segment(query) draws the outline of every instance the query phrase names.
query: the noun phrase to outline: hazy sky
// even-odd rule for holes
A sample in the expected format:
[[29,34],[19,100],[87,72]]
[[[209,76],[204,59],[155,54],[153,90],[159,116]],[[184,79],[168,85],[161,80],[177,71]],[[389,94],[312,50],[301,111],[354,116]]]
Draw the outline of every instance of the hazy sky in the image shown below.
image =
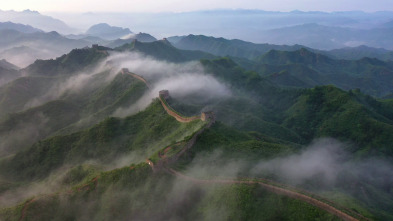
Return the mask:
[[8,0],[2,0],[0,3],[0,10],[15,10],[19,11],[27,9],[36,10],[41,12],[50,11],[79,12],[101,12],[105,11],[110,12],[176,12],[215,9],[257,9],[273,11],[286,11],[297,10],[310,11],[314,10],[323,11],[340,11],[361,10],[370,12],[375,11],[388,10],[393,11],[393,0],[18,0],[14,1]]

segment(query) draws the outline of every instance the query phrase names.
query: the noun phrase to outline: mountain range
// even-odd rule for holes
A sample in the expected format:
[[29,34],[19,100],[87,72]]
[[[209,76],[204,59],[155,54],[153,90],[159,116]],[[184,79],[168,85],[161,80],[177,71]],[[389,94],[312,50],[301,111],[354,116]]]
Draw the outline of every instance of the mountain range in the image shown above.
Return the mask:
[[113,40],[121,38],[131,34],[133,33],[127,28],[123,28],[119,27],[111,26],[105,23],[101,23],[92,26],[86,31],[86,35],[90,35],[93,36],[98,37],[109,40]]
[[0,30],[9,29],[18,31],[24,33],[30,33],[39,32],[43,32],[42,30],[35,28],[29,25],[18,24],[10,22],[0,22]]
[[228,56],[248,59],[252,60],[266,53],[271,50],[292,51],[304,48],[313,52],[326,55],[332,58],[338,59],[353,60],[360,59],[364,57],[376,58],[380,60],[393,60],[393,52],[382,48],[373,48],[362,45],[357,47],[347,47],[331,50],[319,50],[304,46],[305,45],[289,45],[259,44],[244,41],[235,39],[231,40],[200,35],[190,35],[186,36],[177,36],[169,37],[168,40],[176,47],[180,49],[195,50],[204,51],[219,56]]
[[[338,49],[344,47],[354,47],[362,45],[366,45],[370,47],[384,48],[389,50],[393,50],[391,39],[385,36],[393,36],[393,28],[376,28],[368,30],[326,26],[313,23],[310,24],[305,24],[283,28],[273,29],[260,34],[260,41],[276,44],[301,44],[313,48],[327,50]],[[291,35],[291,39],[287,37]]]
[[27,10],[21,11],[4,11],[0,10],[0,22],[10,22],[23,24],[25,25],[29,25],[33,27],[38,27],[42,30],[47,32],[54,31],[65,34],[75,31],[75,30],[67,25],[62,21],[49,16],[43,15],[36,11]]
[[[9,207],[0,211],[1,219],[12,220],[17,218],[39,220],[59,217],[79,219],[98,210],[109,219],[165,217],[172,218],[174,213],[165,213],[167,209],[179,211],[178,217],[185,218],[195,216],[206,219],[224,204],[229,212],[223,217],[260,218],[260,210],[269,212],[272,219],[286,219],[294,214],[301,220],[307,217],[330,219],[335,218],[325,210],[291,197],[277,195],[259,186],[239,185],[195,187],[179,175],[174,176],[161,171],[152,172],[145,160],[159,164],[160,157],[177,153],[194,136],[198,136],[190,152],[169,166],[196,179],[210,179],[214,177],[268,177],[276,182],[307,189],[349,209],[351,216],[365,216],[371,219],[384,220],[392,218],[391,183],[389,171],[373,168],[361,171],[368,176],[357,176],[358,170],[349,166],[339,169],[333,183],[325,175],[302,178],[294,183],[279,172],[254,172],[261,170],[261,159],[271,160],[305,155],[315,161],[312,150],[305,147],[316,138],[331,137],[346,143],[343,150],[328,149],[337,141],[323,141],[327,157],[335,163],[369,168],[369,164],[361,164],[372,156],[376,159],[392,159],[393,116],[391,100],[379,100],[355,90],[345,91],[332,86],[285,88],[272,77],[245,70],[228,58],[220,58],[206,53],[176,49],[166,40],[147,43],[136,41],[111,50],[102,46],[75,50],[54,60],[40,60],[17,72],[23,76],[0,87],[1,136],[8,138],[1,141],[1,192]],[[323,70],[331,65],[342,65],[345,75],[351,76],[350,72],[354,64],[380,68],[388,64],[374,59],[364,59],[347,63],[301,49],[293,51],[270,51],[256,60],[261,65],[297,65]],[[217,122],[203,131],[205,122],[198,120],[182,124],[167,113],[158,99],[151,100],[149,90],[169,89],[171,96],[165,104],[187,116],[195,115],[207,108],[215,113]],[[131,68],[143,76],[149,84],[125,72],[122,67]],[[143,109],[129,109],[139,103],[145,94],[149,96]],[[36,190],[33,186],[35,182],[51,186],[51,190]],[[179,185],[184,189],[187,199],[177,198]],[[335,159],[335,151],[345,151],[346,157]],[[83,210],[73,205],[89,204],[94,206]],[[386,179],[380,182],[373,180],[380,172]],[[168,202],[181,201],[180,205],[168,208]],[[20,192],[20,197],[10,197],[10,191]],[[140,198],[141,207],[131,203]],[[151,69],[140,68],[141,61]],[[322,195],[327,190],[335,194]],[[275,203],[266,203],[266,197]],[[109,195],[111,204],[105,203]],[[193,84],[201,84],[193,90]],[[32,189],[23,193],[23,188]],[[152,209],[150,199],[155,202]],[[372,79],[377,76],[365,75]]]
[[[177,25],[202,17],[185,27],[196,32],[214,27],[220,21],[211,18],[228,18],[217,32],[230,32],[246,29],[269,17],[273,24],[264,30],[280,41],[302,29],[295,43],[287,45],[249,42],[243,40],[220,38],[199,34],[177,35],[159,40],[147,33],[133,34],[130,29],[112,22],[98,24],[78,33],[47,31],[44,26],[58,21],[35,12],[0,12],[15,15],[29,15],[31,20],[39,18],[46,20],[41,27],[9,23],[0,23],[0,52],[0,220],[314,220],[393,220],[393,66],[392,53],[387,46],[390,39],[383,35],[389,32],[390,13],[337,12],[333,13],[295,11],[282,13],[253,10],[220,10],[177,14],[165,13],[155,26],[180,18]],[[371,42],[375,39],[386,49],[366,46],[342,47],[352,35],[373,32],[374,37],[356,36]],[[316,48],[311,47],[314,37],[307,34],[314,32],[318,38],[325,30],[328,37],[334,37],[335,32],[349,34],[335,41],[324,38]],[[370,24],[378,29],[358,31]],[[249,22],[248,26],[240,27],[246,16]],[[94,18],[95,13],[86,13],[85,17]],[[311,16],[316,24],[306,24]],[[225,29],[233,21],[234,30]],[[282,27],[289,17],[291,25]],[[206,22],[206,27],[198,26],[198,22]]]

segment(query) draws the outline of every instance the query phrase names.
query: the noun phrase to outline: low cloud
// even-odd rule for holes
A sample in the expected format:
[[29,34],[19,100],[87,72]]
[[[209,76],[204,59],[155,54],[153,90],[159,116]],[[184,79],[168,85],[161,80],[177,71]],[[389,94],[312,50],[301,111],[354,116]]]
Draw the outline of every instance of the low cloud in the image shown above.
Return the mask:
[[25,105],[25,109],[33,107],[39,106],[47,102],[58,99],[63,96],[68,95],[77,95],[81,96],[81,93],[90,91],[103,85],[111,81],[118,73],[110,69],[110,67],[106,65],[106,60],[98,64],[93,68],[79,72],[73,73],[67,73],[71,76],[67,77],[63,77],[54,82],[52,86],[46,91],[41,95],[35,97],[29,101]]
[[393,166],[391,162],[383,159],[374,157],[370,158],[357,158],[351,153],[347,151],[347,144],[338,141],[334,139],[325,138],[316,140],[307,147],[297,153],[286,156],[265,160],[261,160],[257,162],[238,157],[234,158],[223,152],[218,150],[211,152],[198,153],[184,173],[189,176],[201,179],[225,179],[248,178],[267,178],[275,181],[281,183],[318,193],[333,191],[344,193],[360,200],[364,200],[382,203],[383,199],[372,193],[377,190],[382,194],[391,194],[393,189]]
[[227,98],[231,95],[231,91],[224,83],[220,82],[211,75],[206,74],[200,62],[189,62],[180,64],[161,61],[136,53],[124,53],[122,54],[116,54],[112,55],[111,60],[112,65],[124,68],[128,68],[130,72],[143,76],[150,83],[150,90],[145,94],[134,104],[129,107],[118,109],[114,114],[114,116],[124,117],[142,110],[150,104],[153,98],[158,97],[158,92],[161,90],[169,90],[170,95],[176,99],[184,100],[190,97],[196,98],[201,103],[213,101],[218,99]]
[[18,151],[22,148],[33,143],[39,139],[42,135],[46,133],[47,129],[47,123],[49,120],[41,111],[30,116],[29,117],[29,121],[25,123],[25,121],[12,124],[12,127],[9,129],[0,133],[1,137],[0,144],[0,157],[3,157]]
[[332,139],[324,139],[320,140],[317,140],[306,149],[297,154],[292,155],[285,157],[260,162],[253,168],[252,173],[257,174],[260,172],[273,174],[286,181],[295,184],[299,184],[315,177],[322,178],[325,182],[334,183],[347,158],[348,154],[344,151],[342,143]]

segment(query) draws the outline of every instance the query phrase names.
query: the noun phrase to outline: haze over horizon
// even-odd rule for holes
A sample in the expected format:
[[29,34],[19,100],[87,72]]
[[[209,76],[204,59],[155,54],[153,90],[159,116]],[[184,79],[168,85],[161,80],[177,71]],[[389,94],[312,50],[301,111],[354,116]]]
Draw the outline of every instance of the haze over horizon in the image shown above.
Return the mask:
[[109,6],[108,2],[103,0],[93,1],[83,1],[71,0],[67,1],[61,0],[54,1],[42,0],[33,1],[27,0],[22,0],[15,2],[2,2],[0,5],[0,10],[13,10],[20,11],[28,9],[43,12],[76,12],[80,13],[85,12],[146,12],[150,13],[165,12],[185,12],[205,10],[228,9],[247,9],[273,11],[292,11],[296,10],[305,11],[322,11],[326,12],[341,11],[363,11],[367,12],[386,11],[393,11],[393,3],[389,0],[377,0],[373,1],[361,0],[362,1],[352,0],[339,1],[321,0],[316,1],[310,0],[299,0],[295,2],[290,0],[266,0],[262,1],[254,0],[239,1],[231,0],[218,0],[214,1],[202,0],[198,1],[162,0],[155,1],[149,0],[135,0],[131,1],[121,0],[113,0]]

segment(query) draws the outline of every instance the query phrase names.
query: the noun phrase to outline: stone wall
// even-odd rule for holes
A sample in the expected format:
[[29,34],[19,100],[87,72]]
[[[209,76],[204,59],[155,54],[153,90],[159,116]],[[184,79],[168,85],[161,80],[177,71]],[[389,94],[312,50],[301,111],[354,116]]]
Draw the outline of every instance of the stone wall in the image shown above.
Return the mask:
[[121,72],[122,74],[126,74],[130,75],[135,78],[145,83],[145,84],[149,89],[150,87],[148,83],[143,77],[130,72],[127,68],[122,68]]
[[168,114],[172,116],[178,121],[183,123],[187,123],[192,121],[200,119],[200,116],[186,117],[180,116],[179,114],[172,110],[172,109],[166,102],[165,98],[163,96],[159,96],[159,98],[161,102],[162,105]]

